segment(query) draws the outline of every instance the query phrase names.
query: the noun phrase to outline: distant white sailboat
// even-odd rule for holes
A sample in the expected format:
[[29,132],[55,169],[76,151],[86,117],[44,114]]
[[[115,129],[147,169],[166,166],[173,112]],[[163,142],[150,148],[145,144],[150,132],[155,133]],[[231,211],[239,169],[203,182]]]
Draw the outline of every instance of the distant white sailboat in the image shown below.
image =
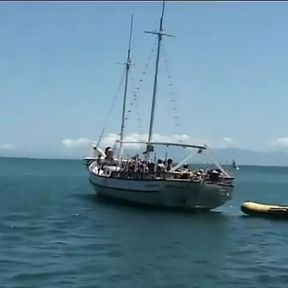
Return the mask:
[[[127,59],[125,66],[126,73],[123,100],[122,120],[120,130],[120,138],[116,141],[118,145],[118,149],[112,149],[108,146],[104,151],[99,148],[98,145],[94,148],[98,155],[94,160],[90,157],[86,159],[89,173],[89,180],[99,196],[110,197],[129,201],[135,203],[146,204],[156,206],[190,209],[202,209],[209,210],[220,206],[232,198],[233,183],[234,177],[227,172],[219,163],[213,160],[217,168],[213,170],[207,170],[201,169],[197,171],[189,171],[185,164],[195,152],[190,154],[175,166],[172,166],[171,160],[167,160],[166,164],[159,160],[156,163],[154,147],[158,146],[181,147],[197,150],[199,153],[210,150],[207,145],[196,145],[179,143],[161,142],[157,142],[153,141],[153,131],[155,107],[157,92],[158,70],[161,45],[161,41],[164,36],[172,36],[167,34],[163,33],[163,23],[165,3],[163,2],[159,28],[158,32],[146,32],[157,36],[158,41],[156,58],[153,91],[148,139],[145,141],[124,141],[125,131],[126,100],[128,85],[128,75],[131,63],[130,55],[133,23],[133,16],[131,22],[129,45]],[[141,144],[146,146],[142,159],[138,157],[130,158],[125,158],[123,152],[125,144]]]
[[233,160],[232,163],[232,167],[237,170],[239,170],[240,169],[238,165],[237,165],[235,160]]

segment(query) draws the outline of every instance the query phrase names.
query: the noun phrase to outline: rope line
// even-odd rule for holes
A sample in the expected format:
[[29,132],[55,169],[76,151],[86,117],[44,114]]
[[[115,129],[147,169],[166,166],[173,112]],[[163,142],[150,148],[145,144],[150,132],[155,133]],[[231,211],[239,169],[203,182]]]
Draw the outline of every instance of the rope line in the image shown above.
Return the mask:
[[100,144],[104,134],[105,130],[106,129],[110,119],[110,117],[115,106],[116,101],[119,96],[120,93],[119,93],[124,81],[125,73],[125,69],[123,69],[123,71],[120,82],[119,83],[111,105],[105,122],[101,132],[100,135],[99,139],[96,145],[96,148],[98,148],[99,144]]

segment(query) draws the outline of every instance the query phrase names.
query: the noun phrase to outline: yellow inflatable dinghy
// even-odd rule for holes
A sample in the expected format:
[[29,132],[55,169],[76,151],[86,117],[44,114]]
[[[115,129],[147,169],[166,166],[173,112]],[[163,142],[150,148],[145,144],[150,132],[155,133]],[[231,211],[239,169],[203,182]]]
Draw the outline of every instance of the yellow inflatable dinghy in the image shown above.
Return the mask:
[[245,213],[245,214],[257,216],[268,217],[287,217],[288,219],[288,205],[274,205],[264,204],[248,201],[250,202],[244,202],[241,207],[241,211]]

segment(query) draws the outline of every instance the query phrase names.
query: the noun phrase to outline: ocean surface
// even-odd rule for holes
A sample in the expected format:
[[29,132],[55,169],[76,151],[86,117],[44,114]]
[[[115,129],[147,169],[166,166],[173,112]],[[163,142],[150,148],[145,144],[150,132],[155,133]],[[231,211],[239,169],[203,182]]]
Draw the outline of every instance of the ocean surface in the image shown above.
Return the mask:
[[118,287],[176,287],[219,287],[223,288],[230,287],[288,287],[288,221],[275,220],[245,216],[240,210],[241,203],[248,200],[272,203],[288,204],[288,167],[271,167],[241,166],[239,171],[235,171],[236,183],[233,200],[212,212],[206,213],[194,213],[149,209],[124,205],[98,200],[93,189],[88,182],[87,173],[81,161],[67,160],[0,159],[0,288],[61,287]]

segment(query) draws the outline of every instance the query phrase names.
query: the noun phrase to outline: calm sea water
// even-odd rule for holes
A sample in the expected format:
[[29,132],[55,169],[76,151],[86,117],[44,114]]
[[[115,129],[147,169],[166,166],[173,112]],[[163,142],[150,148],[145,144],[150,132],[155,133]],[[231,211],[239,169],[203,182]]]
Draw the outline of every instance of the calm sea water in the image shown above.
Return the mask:
[[288,204],[288,168],[242,166],[236,173],[237,181],[233,200],[213,212],[200,214],[139,208],[98,201],[87,179],[87,174],[80,161],[58,160],[0,159],[0,287],[44,287],[195,287],[288,287],[288,222],[244,216],[239,208],[243,201],[250,200]]

